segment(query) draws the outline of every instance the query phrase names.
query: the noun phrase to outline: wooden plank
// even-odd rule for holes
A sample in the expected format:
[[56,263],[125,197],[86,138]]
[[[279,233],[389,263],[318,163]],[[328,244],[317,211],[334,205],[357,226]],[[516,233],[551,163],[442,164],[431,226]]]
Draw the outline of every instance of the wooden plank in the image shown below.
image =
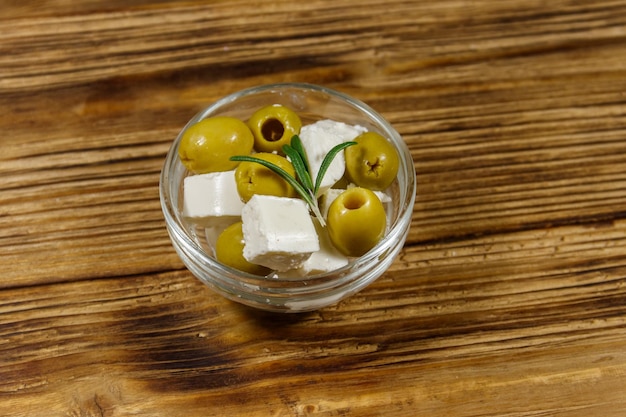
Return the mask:
[[[626,407],[626,192],[626,8],[619,0],[538,2],[446,0],[434,3],[416,0],[291,2],[213,1],[105,2],[55,0],[43,3],[0,2],[0,238],[0,416],[416,416],[622,416]],[[175,135],[196,112],[222,96],[250,86],[281,81],[300,81],[326,85],[361,99],[388,118],[405,139],[416,164],[418,191],[407,244],[389,270],[370,287],[337,305],[302,315],[275,315],[252,310],[218,297],[186,271],[170,244],[159,205],[158,182],[163,159]]]

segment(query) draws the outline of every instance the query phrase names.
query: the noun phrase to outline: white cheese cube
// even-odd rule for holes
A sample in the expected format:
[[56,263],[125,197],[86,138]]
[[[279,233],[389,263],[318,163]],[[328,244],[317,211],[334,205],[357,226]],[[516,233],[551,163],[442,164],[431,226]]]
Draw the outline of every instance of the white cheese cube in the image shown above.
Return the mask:
[[189,176],[184,179],[183,202],[183,217],[190,222],[207,227],[214,227],[231,224],[239,219],[244,205],[237,193],[234,171],[218,172]]
[[[363,126],[354,126],[332,120],[326,119],[302,127],[299,136],[305,149],[310,167],[313,181],[315,181],[323,159],[334,146],[354,139],[361,134],[367,131]],[[343,150],[335,158],[327,170],[320,187],[320,194],[333,185],[344,176],[345,169],[345,160]]]
[[320,249],[317,234],[306,203],[302,200],[294,198],[285,198],[261,195],[254,195],[243,208],[242,213],[244,244],[243,256],[250,262],[264,266],[279,271],[284,271],[296,268],[310,257],[312,253]]
[[327,217],[329,208],[332,203],[341,193],[345,191],[345,189],[338,189],[330,188],[325,191],[321,196],[320,201],[320,211],[325,220]]
[[[296,269],[290,272],[294,275],[303,277],[321,273],[329,272],[340,268],[348,264],[348,258],[335,248],[331,241],[326,228],[321,226],[316,219],[314,222],[320,245],[320,250],[315,252]],[[290,276],[290,273],[285,274]]]

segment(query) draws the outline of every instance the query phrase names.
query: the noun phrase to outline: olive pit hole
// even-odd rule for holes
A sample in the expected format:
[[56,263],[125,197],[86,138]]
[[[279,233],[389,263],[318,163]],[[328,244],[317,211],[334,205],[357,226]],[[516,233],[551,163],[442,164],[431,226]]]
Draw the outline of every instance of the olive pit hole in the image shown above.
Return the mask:
[[366,198],[360,193],[351,193],[347,195],[343,202],[346,209],[351,210],[355,210],[360,208],[366,204],[367,202]]
[[261,133],[264,139],[270,142],[274,142],[280,140],[284,134],[285,128],[281,121],[275,118],[271,118],[264,122],[261,128]]

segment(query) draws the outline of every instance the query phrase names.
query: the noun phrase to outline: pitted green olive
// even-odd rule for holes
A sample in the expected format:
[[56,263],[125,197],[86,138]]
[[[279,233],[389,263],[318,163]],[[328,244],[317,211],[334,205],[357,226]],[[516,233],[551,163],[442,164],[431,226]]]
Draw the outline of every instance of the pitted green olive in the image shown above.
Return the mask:
[[383,205],[375,193],[368,189],[359,187],[354,187],[342,192],[330,205],[327,217],[327,226],[330,239],[334,246],[345,255],[354,257],[363,255],[377,244],[384,235],[386,227],[386,213]]
[[270,105],[262,108],[256,111],[248,120],[248,124],[254,136],[254,147],[259,152],[278,152],[282,154],[282,145],[289,145],[293,136],[299,134],[302,125],[300,117],[293,111],[287,107],[280,105]]
[[396,177],[398,172],[399,164],[399,156],[397,151],[393,145],[382,136],[375,132],[365,132],[353,140],[358,143],[345,149],[344,154],[346,165],[346,172],[348,179],[358,186],[367,188],[373,190],[383,190],[390,186]]
[[242,222],[238,222],[229,226],[219,235],[216,243],[215,252],[217,260],[226,265],[241,271],[257,275],[267,275],[270,271],[268,268],[251,263],[245,259],[243,255],[244,241],[242,229]]
[[188,170],[197,174],[232,170],[239,164],[228,159],[233,155],[247,155],[252,152],[254,141],[253,136],[248,126],[240,120],[232,117],[219,116],[202,120],[190,126],[183,134],[178,149],[178,154],[181,161]]
[[[246,203],[255,194],[270,195],[280,197],[296,197],[296,190],[278,174],[274,172],[270,169],[258,163],[254,162],[242,161],[235,170],[235,179],[237,186],[237,190],[241,199]],[[295,171],[292,165],[285,157],[271,153],[257,153],[252,156],[273,163],[289,173],[292,177],[295,176]]]

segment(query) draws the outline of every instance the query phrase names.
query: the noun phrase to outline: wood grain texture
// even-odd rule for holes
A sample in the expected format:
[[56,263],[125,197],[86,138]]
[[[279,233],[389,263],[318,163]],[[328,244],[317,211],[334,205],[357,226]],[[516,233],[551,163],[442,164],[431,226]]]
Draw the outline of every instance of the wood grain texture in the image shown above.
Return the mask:
[[[82,1],[0,2],[0,322],[0,416],[457,416],[461,417],[622,416],[626,414],[626,166],[626,4],[622,1],[401,1],[157,1]],[[215,295],[186,271],[170,244],[159,205],[158,180],[164,156],[176,134],[195,113],[218,98],[243,88],[282,80],[324,84],[365,101],[388,118],[408,143],[417,170],[418,192],[407,245],[386,274],[368,288],[337,305],[309,314],[279,316],[247,309]]]

